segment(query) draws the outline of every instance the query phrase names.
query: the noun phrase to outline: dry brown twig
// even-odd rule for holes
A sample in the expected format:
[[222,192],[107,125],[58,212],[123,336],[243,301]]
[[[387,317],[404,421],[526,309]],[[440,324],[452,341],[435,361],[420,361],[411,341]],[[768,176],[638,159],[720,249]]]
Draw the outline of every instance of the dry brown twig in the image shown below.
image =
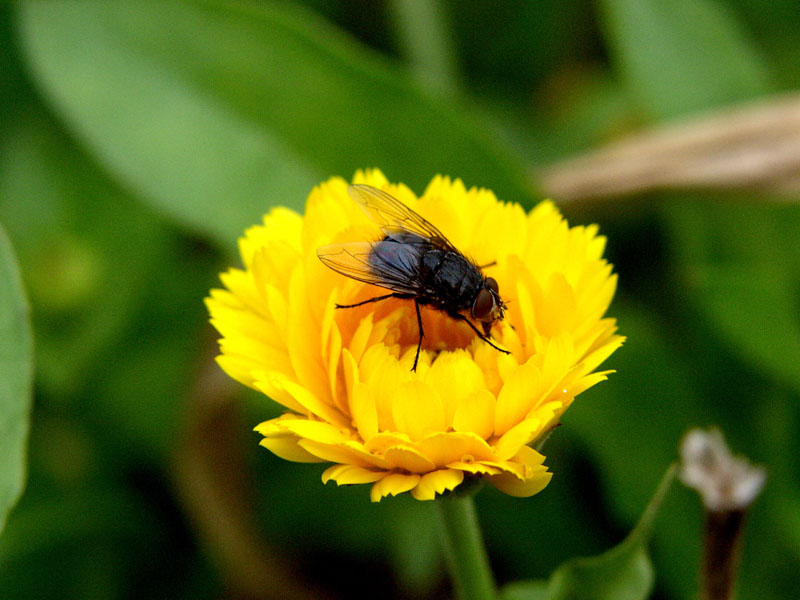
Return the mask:
[[674,123],[615,142],[599,149],[540,170],[538,176],[545,194],[562,202],[605,198],[663,189],[688,188],[724,189],[749,188],[794,197],[800,192],[800,94],[792,93]]
[[247,479],[247,469],[242,449],[242,433],[250,428],[240,420],[235,383],[224,374],[213,360],[217,344],[209,342],[208,350],[200,360],[199,372],[191,389],[183,431],[176,445],[171,474],[173,485],[200,544],[218,569],[225,588],[225,597],[246,600],[331,600],[332,594],[303,579],[286,555],[268,544],[259,533],[251,487]]

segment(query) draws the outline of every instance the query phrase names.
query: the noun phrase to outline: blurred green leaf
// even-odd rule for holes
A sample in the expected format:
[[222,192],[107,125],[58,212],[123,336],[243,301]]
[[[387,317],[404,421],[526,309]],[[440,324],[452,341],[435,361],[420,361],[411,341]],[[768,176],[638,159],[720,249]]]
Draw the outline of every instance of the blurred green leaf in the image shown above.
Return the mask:
[[77,135],[119,179],[153,205],[199,231],[213,235],[229,249],[245,227],[257,221],[269,205],[282,204],[299,208],[313,184],[334,173],[349,177],[356,168],[378,166],[391,178],[403,180],[419,190],[437,171],[463,177],[468,184],[492,187],[504,198],[528,201],[531,191],[522,161],[495,142],[470,112],[423,92],[408,74],[370,55],[314,14],[293,6],[198,0],[184,3],[22,2],[20,20],[24,52],[39,85]]
[[0,532],[2,532],[9,512],[17,502],[24,488],[26,473],[26,451],[32,395],[33,357],[33,347],[28,308],[19,271],[11,244],[4,229],[0,226],[0,283],[0,339]]
[[148,288],[153,271],[160,265],[165,242],[165,229],[153,216],[116,187],[52,122],[37,112],[31,112],[17,121],[14,131],[0,148],[0,216],[16,246],[33,309],[37,349],[37,380],[62,401],[86,382],[92,366],[102,368],[102,364],[95,362],[103,348],[121,333],[142,300],[142,291]]
[[595,146],[606,143],[639,122],[634,113],[632,103],[624,87],[615,79],[610,71],[596,68],[584,68],[571,72],[568,82],[558,82],[557,93],[549,95],[545,93],[538,111],[531,116],[526,116],[527,120],[535,119],[535,127],[517,126],[515,135],[529,133],[529,153],[538,163],[551,163],[580,152],[590,151]]
[[122,488],[92,488],[76,490],[65,494],[52,491],[50,495],[31,502],[27,495],[9,521],[6,534],[0,542],[0,595],[4,598],[36,598],[40,600],[63,598],[124,598],[127,585],[122,573],[132,564],[131,555],[156,550],[142,538],[143,531],[153,535],[157,532],[156,525],[144,506]]
[[460,85],[455,53],[443,4],[434,0],[392,0],[386,5],[394,26],[396,44],[405,57],[416,77],[430,89],[443,94],[455,91]]
[[732,7],[741,15],[740,19],[757,40],[759,45],[771,60],[771,65],[784,90],[794,90],[800,86],[800,63],[797,59],[799,45],[797,24],[800,23],[800,4],[795,0],[728,0]]
[[753,98],[771,90],[770,76],[756,46],[748,39],[745,31],[723,3],[709,0],[599,0],[609,45],[623,77],[647,114],[660,120]]
[[0,80],[0,136],[4,135],[8,126],[12,123],[14,117],[29,99],[28,90],[14,46],[13,16],[14,8],[11,3],[0,3],[0,72],[2,76]]
[[527,114],[536,109],[536,102],[531,102],[531,94],[550,77],[562,73],[567,80],[583,62],[593,62],[591,55],[596,36],[595,27],[588,0],[507,0],[503,2],[467,2],[455,0],[439,3],[445,6],[457,46],[456,50],[461,67],[468,75],[467,83],[484,97],[493,97],[510,105],[524,103],[524,109]]
[[653,586],[654,572],[647,551],[647,545],[651,536],[655,519],[663,500],[674,478],[675,470],[674,465],[667,472],[635,528],[622,543],[599,556],[586,558],[575,558],[560,566],[551,576],[547,584],[537,581],[514,583],[503,589],[502,600],[635,600],[647,598]]
[[511,583],[503,587],[500,596],[500,600],[550,600],[549,582],[545,580],[532,580],[530,581],[520,581]]
[[800,255],[797,244],[797,233],[800,229],[800,207],[793,203],[778,203],[762,198],[755,204],[751,198],[725,198],[715,202],[705,198],[691,196],[672,199],[663,206],[674,248],[676,270],[686,289],[705,317],[739,356],[765,373],[800,392],[800,284]]
[[134,447],[160,462],[171,457],[182,420],[187,414],[187,404],[196,401],[192,381],[198,377],[198,367],[204,354],[216,350],[215,336],[207,323],[208,313],[200,299],[219,281],[215,273],[222,269],[216,265],[209,250],[184,239],[171,239],[164,247],[160,256],[160,267],[150,278],[147,289],[141,291],[142,309],[130,319],[113,353],[107,357],[106,367],[92,382],[88,392],[98,398],[126,448]]
[[[661,467],[674,461],[679,441],[688,427],[709,422],[709,410],[697,390],[698,369],[693,361],[695,357],[684,357],[678,350],[685,348],[685,341],[655,318],[656,314],[619,297],[613,302],[612,313],[618,318],[621,333],[627,336],[626,344],[608,361],[607,367],[618,370],[608,380],[588,392],[563,416],[564,427],[584,442],[597,470],[611,514],[623,523],[633,523],[646,500]],[[654,539],[654,555],[669,555],[671,559],[657,562],[669,585],[678,591],[677,597],[688,597],[695,588],[695,579],[683,577],[687,564],[695,564],[699,546],[699,508],[695,498],[687,494],[674,494],[665,509]]]
[[[672,350],[670,335],[650,313],[619,298],[613,303],[612,312],[619,320],[620,332],[628,337],[625,344],[608,362],[608,367],[617,370],[608,379],[580,398],[563,417],[564,427],[574,431],[576,436],[586,443],[598,465],[604,484],[622,516],[632,522],[649,496],[649,489],[643,482],[655,483],[658,466],[671,463],[676,456],[678,442],[689,426],[707,420],[707,413],[694,390],[692,369]],[[659,423],[659,438],[654,439],[647,423]]]

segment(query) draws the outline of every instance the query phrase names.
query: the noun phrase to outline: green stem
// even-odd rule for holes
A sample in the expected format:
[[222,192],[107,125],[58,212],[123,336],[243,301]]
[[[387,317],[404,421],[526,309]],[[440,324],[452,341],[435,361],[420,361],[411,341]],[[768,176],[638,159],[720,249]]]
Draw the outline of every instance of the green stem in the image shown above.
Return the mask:
[[494,582],[471,495],[465,496],[450,493],[435,500],[438,510],[444,549],[448,567],[452,577],[457,598],[461,600],[495,600],[497,595]]

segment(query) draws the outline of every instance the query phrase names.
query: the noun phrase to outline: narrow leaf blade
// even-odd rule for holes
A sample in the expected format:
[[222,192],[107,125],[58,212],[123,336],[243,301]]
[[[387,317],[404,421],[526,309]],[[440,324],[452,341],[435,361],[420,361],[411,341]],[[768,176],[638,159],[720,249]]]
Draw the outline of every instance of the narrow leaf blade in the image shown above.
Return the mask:
[[539,581],[517,582],[503,589],[502,600],[645,600],[651,592],[654,579],[654,572],[647,550],[655,519],[662,502],[674,479],[676,468],[674,464],[668,469],[651,501],[634,529],[624,541],[617,546],[598,556],[572,559],[562,564],[551,576],[549,583]]
[[26,476],[26,451],[32,395],[33,347],[28,307],[19,271],[10,242],[4,229],[0,226],[0,283],[0,339],[0,531],[2,531],[9,512],[21,496]]

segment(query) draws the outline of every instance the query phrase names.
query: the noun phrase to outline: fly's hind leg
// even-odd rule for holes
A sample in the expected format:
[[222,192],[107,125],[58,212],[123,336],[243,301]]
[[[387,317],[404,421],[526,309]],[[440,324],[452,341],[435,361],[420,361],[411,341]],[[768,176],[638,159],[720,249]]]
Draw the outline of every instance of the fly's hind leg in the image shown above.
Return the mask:
[[456,320],[466,322],[479,338],[495,349],[505,354],[511,354],[511,352],[501,348],[494,344],[488,336],[483,334],[469,319],[460,313],[452,312],[448,312],[447,315]]

